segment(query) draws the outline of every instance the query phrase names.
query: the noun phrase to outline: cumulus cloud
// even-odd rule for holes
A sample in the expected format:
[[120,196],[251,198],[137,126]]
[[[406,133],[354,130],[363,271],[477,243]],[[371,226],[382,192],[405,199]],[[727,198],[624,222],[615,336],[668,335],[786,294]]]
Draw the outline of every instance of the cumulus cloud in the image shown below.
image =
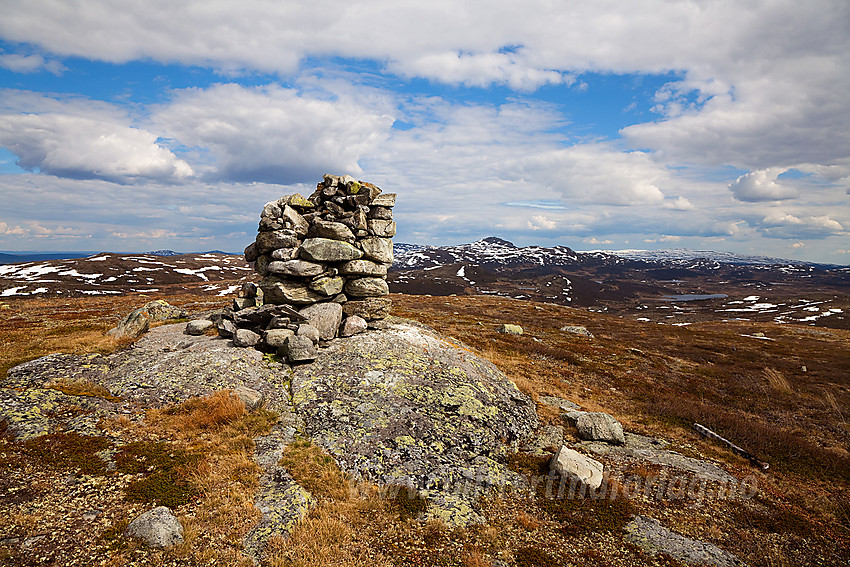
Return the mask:
[[505,84],[514,89],[522,91],[532,91],[545,84],[572,84],[575,79],[564,72],[536,68],[532,65],[524,64],[521,57],[514,53],[491,52],[475,54],[459,52],[429,53],[409,61],[395,62],[389,68],[402,75],[417,77],[429,77],[445,83],[484,87],[494,83]]
[[[48,239],[59,236],[72,243],[66,249],[90,250],[94,249],[142,251],[157,248],[168,248],[187,251],[214,248],[239,252],[254,238],[263,204],[288,193],[309,191],[305,186],[284,187],[259,183],[218,183],[214,187],[196,180],[185,181],[176,191],[174,185],[151,182],[134,186],[132,191],[121,190],[113,183],[102,180],[76,180],[27,173],[4,175],[0,198],[3,221],[0,225],[0,249],[29,249],[33,238]],[[38,221],[32,221],[27,212],[38,210]]]
[[729,187],[736,199],[743,201],[773,201],[798,198],[799,194],[795,188],[777,183],[777,177],[785,171],[780,168],[769,169],[750,172],[739,177]]
[[695,206],[686,198],[682,196],[677,196],[679,197],[666,199],[662,204],[663,208],[680,211],[687,211],[694,210]]
[[556,221],[552,220],[545,216],[541,215],[534,215],[528,223],[528,228],[535,231],[544,230],[551,231],[557,229],[558,225]]
[[661,203],[665,197],[659,186],[668,183],[671,177],[664,169],[655,164],[647,154],[642,152],[622,152],[605,144],[580,144],[571,147],[541,152],[533,152],[526,156],[509,161],[507,165],[513,172],[505,172],[545,185],[565,199],[581,202],[622,206]]
[[375,107],[343,95],[331,100],[274,85],[248,88],[235,84],[220,84],[207,89],[189,89],[177,92],[171,102],[158,110],[153,119],[161,128],[182,143],[212,154],[214,160],[206,164],[209,177],[237,181],[258,181],[283,184],[310,181],[329,171],[342,171],[354,174],[362,173],[358,160],[366,153],[374,149],[387,135],[394,120],[387,107]]
[[4,222],[0,222],[0,234],[5,235],[22,235],[26,233],[26,232],[22,227],[18,226],[12,226]]
[[797,216],[779,211],[773,211],[762,219],[757,228],[761,232],[772,238],[791,239],[817,239],[846,233],[845,227],[838,221],[826,215],[820,216]]
[[123,183],[131,183],[146,179],[167,180],[181,179],[192,175],[192,167],[159,144],[157,134],[128,125],[129,119],[116,109],[97,103],[90,104],[85,101],[64,102],[26,93],[6,91],[9,96],[0,112],[0,144],[19,157],[17,162],[20,167],[58,176],[80,179],[103,179]]
[[55,60],[47,61],[40,55],[25,55],[14,53],[0,53],[0,68],[4,68],[17,73],[32,73],[42,70],[42,69],[57,75],[66,70],[65,66]]

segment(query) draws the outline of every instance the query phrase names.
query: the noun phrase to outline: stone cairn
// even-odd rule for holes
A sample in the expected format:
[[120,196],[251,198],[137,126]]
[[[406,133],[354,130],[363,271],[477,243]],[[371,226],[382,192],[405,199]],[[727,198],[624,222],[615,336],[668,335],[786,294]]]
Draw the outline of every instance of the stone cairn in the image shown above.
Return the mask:
[[317,358],[317,346],[338,336],[351,336],[371,328],[383,328],[391,303],[386,277],[387,271],[393,260],[393,237],[397,229],[392,217],[396,194],[383,194],[378,186],[346,176],[325,175],[314,193],[306,198],[299,194],[285,196],[264,206],[256,240],[245,249],[245,258],[262,278],[260,284],[244,283],[231,312],[224,312],[214,321],[220,335],[232,336],[236,346],[254,346],[262,350],[276,352],[290,363],[307,362]]

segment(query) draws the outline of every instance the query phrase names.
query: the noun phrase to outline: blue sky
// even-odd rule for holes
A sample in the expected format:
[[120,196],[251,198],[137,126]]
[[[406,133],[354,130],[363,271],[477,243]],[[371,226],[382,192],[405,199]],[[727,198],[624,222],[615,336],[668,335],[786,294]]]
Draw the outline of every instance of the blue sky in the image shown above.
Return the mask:
[[310,193],[324,173],[350,174],[397,194],[398,241],[453,245],[495,235],[523,244],[564,245],[577,249],[676,248],[712,249],[850,264],[850,4],[843,0],[783,1],[525,1],[401,1],[225,2],[0,0],[0,197],[0,250],[240,250],[253,239],[261,205],[290,192]]

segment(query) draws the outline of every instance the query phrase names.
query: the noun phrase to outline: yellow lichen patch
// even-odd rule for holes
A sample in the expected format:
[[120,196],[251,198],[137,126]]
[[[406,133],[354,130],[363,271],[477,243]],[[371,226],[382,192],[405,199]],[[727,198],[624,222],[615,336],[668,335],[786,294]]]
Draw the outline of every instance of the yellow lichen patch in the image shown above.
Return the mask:
[[82,396],[99,397],[114,402],[120,402],[121,398],[115,396],[104,386],[85,379],[60,378],[47,384],[45,387],[57,390],[65,394],[73,396]]

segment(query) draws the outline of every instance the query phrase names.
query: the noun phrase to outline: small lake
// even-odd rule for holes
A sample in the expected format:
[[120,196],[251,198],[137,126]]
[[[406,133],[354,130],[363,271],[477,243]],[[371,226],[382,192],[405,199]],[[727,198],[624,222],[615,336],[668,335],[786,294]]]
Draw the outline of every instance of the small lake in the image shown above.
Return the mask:
[[671,301],[678,301],[683,302],[716,299],[723,299],[729,296],[726,294],[683,294],[681,295],[669,295],[663,296],[663,299]]

